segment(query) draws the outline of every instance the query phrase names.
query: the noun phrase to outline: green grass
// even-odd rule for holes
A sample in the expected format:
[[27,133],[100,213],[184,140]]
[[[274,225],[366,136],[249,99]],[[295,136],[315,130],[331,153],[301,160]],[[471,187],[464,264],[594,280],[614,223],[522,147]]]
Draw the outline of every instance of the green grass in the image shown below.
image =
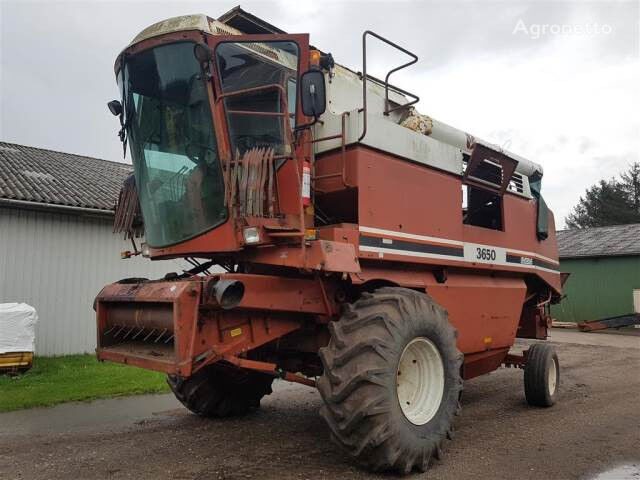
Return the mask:
[[165,392],[169,390],[165,380],[165,375],[160,373],[108,362],[99,363],[93,355],[71,355],[58,357],[35,357],[32,370],[15,377],[0,374],[0,412],[36,407],[48,406],[71,401],[85,401],[101,398],[126,395]]

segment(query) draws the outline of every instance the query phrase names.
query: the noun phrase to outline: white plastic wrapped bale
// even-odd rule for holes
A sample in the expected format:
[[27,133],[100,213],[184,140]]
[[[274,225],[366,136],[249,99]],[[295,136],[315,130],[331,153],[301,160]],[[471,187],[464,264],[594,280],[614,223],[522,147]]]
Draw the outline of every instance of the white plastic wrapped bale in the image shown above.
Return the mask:
[[38,316],[35,308],[25,303],[5,303],[0,305],[0,354],[15,352],[34,352],[35,348],[35,329],[37,322]]

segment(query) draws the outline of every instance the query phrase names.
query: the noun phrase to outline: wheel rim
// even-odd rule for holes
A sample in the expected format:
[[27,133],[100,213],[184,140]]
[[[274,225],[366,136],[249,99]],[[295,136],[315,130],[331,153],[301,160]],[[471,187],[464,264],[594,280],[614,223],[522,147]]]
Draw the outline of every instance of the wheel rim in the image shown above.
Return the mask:
[[399,404],[404,415],[410,422],[416,425],[424,425],[434,417],[438,410],[444,394],[444,368],[441,356],[435,344],[430,340],[424,337],[416,337],[403,350],[397,369],[397,386],[396,391]]
[[552,357],[548,373],[548,384],[549,396],[553,396],[556,390],[557,384],[557,369],[555,360]]

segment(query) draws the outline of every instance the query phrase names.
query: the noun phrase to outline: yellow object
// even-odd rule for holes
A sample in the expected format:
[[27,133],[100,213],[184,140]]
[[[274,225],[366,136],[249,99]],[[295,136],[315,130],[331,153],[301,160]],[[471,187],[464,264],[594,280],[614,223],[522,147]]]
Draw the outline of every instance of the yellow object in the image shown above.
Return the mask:
[[313,64],[318,65],[320,60],[321,55],[320,51],[316,50],[310,50],[310,63]]
[[485,345],[487,345],[491,344],[493,340],[492,337],[488,336],[486,337],[484,337],[483,341]]
[[305,229],[305,240],[316,240],[317,236],[317,230],[315,229]]
[[230,331],[230,335],[231,337],[235,337],[242,334],[242,330],[241,328],[237,328]]
[[14,369],[31,368],[33,361],[33,352],[12,352],[0,354],[0,371],[6,369]]

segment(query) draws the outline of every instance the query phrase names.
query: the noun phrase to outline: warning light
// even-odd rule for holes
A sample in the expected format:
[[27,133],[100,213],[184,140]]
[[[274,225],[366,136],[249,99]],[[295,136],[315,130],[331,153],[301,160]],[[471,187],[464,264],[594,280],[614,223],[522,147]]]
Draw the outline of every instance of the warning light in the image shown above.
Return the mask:
[[320,61],[321,55],[320,51],[316,50],[311,50],[310,53],[310,63],[316,65],[318,65]]

